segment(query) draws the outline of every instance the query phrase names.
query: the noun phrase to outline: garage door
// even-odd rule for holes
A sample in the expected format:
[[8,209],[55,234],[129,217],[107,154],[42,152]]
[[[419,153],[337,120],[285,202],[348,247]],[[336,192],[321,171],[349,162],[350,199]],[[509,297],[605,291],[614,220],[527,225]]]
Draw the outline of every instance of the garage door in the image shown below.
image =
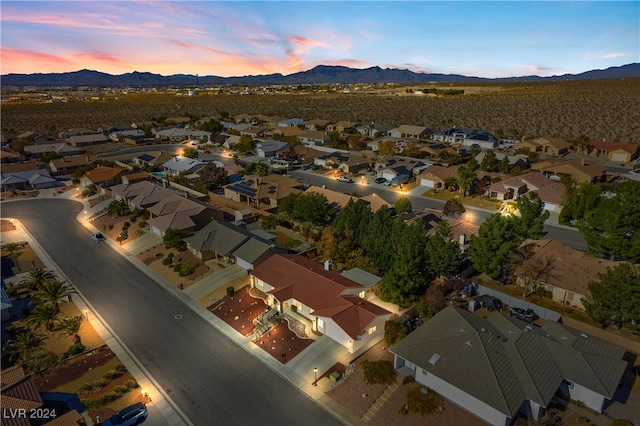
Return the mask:
[[627,160],[627,155],[624,153],[613,153],[612,156],[612,161],[622,162],[626,162]]
[[430,187],[428,188],[433,188],[434,186],[434,182],[433,180],[425,179],[421,179],[420,181],[420,185],[423,186]]
[[382,177],[390,181],[394,178],[395,178],[396,175],[392,173],[384,173],[383,172]]

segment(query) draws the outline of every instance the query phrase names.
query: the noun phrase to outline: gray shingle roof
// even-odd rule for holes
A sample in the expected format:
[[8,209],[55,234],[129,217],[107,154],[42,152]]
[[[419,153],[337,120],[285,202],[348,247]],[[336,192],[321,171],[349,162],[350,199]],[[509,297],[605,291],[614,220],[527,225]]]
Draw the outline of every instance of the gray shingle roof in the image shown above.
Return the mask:
[[[427,372],[438,377],[511,417],[517,413],[524,400],[532,400],[544,406],[548,404],[564,378],[570,380],[611,399],[627,363],[621,360],[625,349],[593,337],[584,337],[577,331],[548,320],[543,327],[527,327],[527,323],[511,318],[507,318],[495,311],[488,320],[454,307],[448,307],[391,348],[391,352],[415,364]],[[429,362],[436,352],[440,358],[435,364]]]

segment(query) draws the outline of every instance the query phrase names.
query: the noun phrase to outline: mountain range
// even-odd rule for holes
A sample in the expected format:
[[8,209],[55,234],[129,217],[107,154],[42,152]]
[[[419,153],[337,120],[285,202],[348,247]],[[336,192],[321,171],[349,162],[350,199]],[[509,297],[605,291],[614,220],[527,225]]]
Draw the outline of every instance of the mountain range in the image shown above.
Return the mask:
[[405,83],[454,82],[463,83],[486,82],[520,82],[527,81],[600,79],[640,77],[640,63],[632,63],[622,66],[612,67],[602,70],[592,70],[577,74],[568,74],[545,77],[534,75],[503,78],[488,78],[450,74],[412,72],[408,70],[374,67],[363,69],[357,69],[341,66],[331,66],[319,65],[307,71],[284,75],[280,74],[254,75],[234,77],[202,76],[183,74],[164,76],[147,72],[137,72],[114,75],[86,69],[78,71],[62,73],[11,74],[1,75],[3,86],[55,86],[76,87],[80,86],[127,87],[197,86],[244,85],[250,86],[269,85],[320,84],[394,83]]

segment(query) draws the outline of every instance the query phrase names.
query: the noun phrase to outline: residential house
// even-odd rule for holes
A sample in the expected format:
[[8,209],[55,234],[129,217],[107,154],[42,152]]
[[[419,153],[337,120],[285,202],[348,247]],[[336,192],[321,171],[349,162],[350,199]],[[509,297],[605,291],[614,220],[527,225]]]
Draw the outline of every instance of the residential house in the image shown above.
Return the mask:
[[447,180],[450,178],[457,178],[457,173],[458,167],[456,166],[446,167],[431,165],[420,173],[418,176],[419,184],[428,188],[440,191],[448,188]]
[[291,147],[288,143],[279,141],[263,141],[256,144],[255,150],[256,154],[260,157],[266,158],[277,157],[282,153],[288,151]]
[[190,123],[191,121],[190,117],[184,116],[182,117],[172,117],[168,118],[165,120],[167,124],[174,125],[186,125]]
[[159,167],[174,158],[177,155],[171,151],[147,151],[133,158],[133,162],[138,166],[143,168],[148,167],[152,168],[157,166]]
[[346,121],[340,121],[336,123],[330,123],[325,129],[329,132],[333,132],[335,131],[341,134],[347,133],[347,134],[356,132],[357,123],[350,122]]
[[424,153],[427,158],[438,158],[443,152],[448,151],[454,153],[446,144],[442,143],[434,143],[426,145],[420,147],[420,152]]
[[545,321],[541,328],[495,311],[487,319],[452,306],[444,309],[388,350],[394,354],[394,365],[400,372],[414,377],[417,382],[491,425],[511,425],[519,413],[538,421],[558,391],[572,400],[581,401],[586,407],[597,412],[602,412],[606,401],[612,399],[628,363],[623,360],[625,349],[553,321]]
[[365,135],[371,138],[377,138],[382,137],[387,135],[390,130],[394,129],[394,126],[375,123],[372,123],[368,125],[360,125],[355,127],[358,133]]
[[130,173],[121,177],[121,183],[127,185],[133,184],[138,182],[151,180],[150,179],[151,177],[148,173],[144,172],[138,172],[134,173]]
[[103,189],[115,185],[122,183],[122,177],[130,172],[126,169],[117,167],[99,166],[86,172],[85,175],[80,178],[80,183],[84,188],[94,185]]
[[560,156],[568,153],[572,145],[562,139],[556,138],[549,136],[543,136],[515,144],[514,149],[526,148],[533,152],[543,153],[552,156]]
[[306,189],[305,193],[309,193],[314,192],[323,195],[327,200],[328,204],[337,210],[344,208],[350,200],[358,200],[358,198],[350,195],[329,189],[312,185]]
[[223,147],[230,150],[234,148],[234,146],[240,142],[240,137],[242,136],[236,135],[228,135],[225,140],[223,144],[222,143]]
[[339,170],[345,173],[350,173],[357,174],[362,171],[366,170],[370,167],[369,162],[366,158],[352,156],[344,152],[334,151],[315,158],[314,160],[314,164],[325,168]]
[[306,124],[305,120],[298,118],[292,118],[290,119],[285,119],[278,122],[277,125],[279,127],[304,127]]
[[43,169],[42,165],[34,161],[22,163],[3,163],[0,170],[3,175],[17,172],[30,171],[34,170]]
[[367,287],[349,279],[337,272],[329,270],[329,264],[321,265],[303,256],[283,254],[274,254],[259,265],[251,272],[251,288],[256,288],[267,294],[267,304],[282,313],[292,312],[311,322],[313,330],[323,334],[340,344],[352,353],[376,343],[382,339],[384,332],[384,322],[393,318],[394,314],[366,299],[367,295]]
[[44,135],[37,133],[33,131],[27,131],[16,136],[15,139],[20,140],[30,141],[35,144],[46,143],[50,143],[55,139],[49,135]]
[[111,141],[104,134],[101,133],[97,134],[90,134],[73,136],[68,138],[68,142],[71,146],[78,147],[105,143]]
[[298,136],[300,143],[307,146],[324,145],[329,142],[329,138],[324,131],[318,130],[307,130]]
[[379,146],[381,143],[389,141],[395,144],[394,153],[398,154],[402,153],[407,147],[408,143],[405,139],[390,137],[383,137],[376,140],[366,142],[366,148],[374,152],[379,152]]
[[324,152],[314,149],[308,146],[301,145],[297,145],[293,147],[294,154],[298,157],[300,163],[309,165],[314,163],[314,159],[321,156],[325,154]]
[[49,163],[50,170],[55,174],[62,174],[72,172],[81,168],[91,167],[98,161],[98,157],[92,154],[87,155],[69,156],[51,160]]
[[77,136],[93,134],[99,134],[104,132],[100,132],[102,131],[92,129],[82,128],[73,128],[68,130],[60,132],[58,135],[59,140],[60,139],[67,139],[74,136]]
[[[497,161],[502,162],[506,157],[511,167],[518,167],[523,170],[527,169],[529,166],[529,156],[522,154],[512,155],[508,155],[504,153],[500,152],[494,152]],[[488,151],[489,150],[483,150],[474,157],[478,164],[481,164]]]
[[316,119],[314,120],[310,120],[306,122],[305,127],[308,129],[313,130],[324,131],[329,125],[333,123],[332,121],[326,120]]
[[177,193],[177,192],[164,186],[147,181],[142,181],[129,184],[124,184],[114,185],[110,189],[116,201],[125,200],[131,209],[139,208],[140,209],[146,209],[154,205],[163,199]]
[[551,179],[560,180],[565,176],[569,176],[575,181],[581,183],[602,182],[606,180],[607,176],[605,167],[592,163],[588,163],[583,159],[577,158],[569,160],[564,160],[556,158],[551,158],[547,160],[531,164],[531,170],[538,171]]
[[600,158],[603,158],[609,161],[613,161],[623,163],[628,163],[636,159],[640,158],[640,144],[634,143],[611,142],[603,141],[591,141],[589,145],[589,155]]
[[306,132],[298,127],[275,127],[265,132],[266,135],[273,137],[277,134],[279,134],[285,137],[298,137]]
[[12,163],[16,163],[24,160],[24,157],[16,152],[8,148],[3,147],[0,151],[0,163],[5,164]]
[[433,133],[432,138],[434,141],[451,143],[460,143],[468,148],[476,145],[483,149],[494,149],[498,148],[499,140],[496,136],[482,130],[470,128],[462,128],[452,127],[452,128]]
[[268,175],[263,177],[251,176],[246,176],[241,180],[237,182],[229,184],[224,187],[224,193],[225,197],[239,202],[245,202],[249,205],[253,204],[259,208],[268,209],[277,208],[280,200],[287,195],[294,193],[302,193],[304,185],[295,179],[280,175]]
[[399,160],[390,164],[385,168],[377,171],[377,175],[391,181],[396,178],[403,175],[410,177],[417,175],[422,170],[427,169],[427,164],[418,159],[397,159]]
[[65,143],[55,143],[51,144],[42,144],[25,146],[24,149],[25,153],[31,157],[38,158],[44,155],[49,154],[56,154],[60,156],[73,155],[79,155],[84,153],[84,150],[79,148],[70,146]]
[[387,131],[387,136],[395,138],[402,138],[423,139],[427,139],[431,135],[431,131],[426,127],[422,126],[406,125],[402,125],[398,127],[391,129]]
[[167,141],[179,142],[187,140],[197,140],[203,142],[210,142],[211,132],[189,129],[181,127],[173,127],[173,128],[162,130],[155,132],[155,137],[160,140]]
[[190,234],[201,229],[213,220],[221,220],[224,218],[222,212],[210,205],[204,203],[189,199],[175,193],[172,193],[151,206],[147,208],[152,217],[147,221],[153,233],[163,237],[168,229],[178,229]]
[[29,426],[32,424],[28,415],[20,416],[10,416],[10,411],[18,412],[18,410],[22,410],[26,413],[36,410],[44,405],[42,398],[37,388],[32,375],[26,375],[22,367],[18,365],[1,370],[1,378],[0,399],[3,412],[2,424],[9,426]]
[[3,191],[41,189],[52,188],[57,186],[57,180],[45,169],[41,169],[12,172],[5,172],[5,167],[3,167],[0,183]]
[[373,193],[359,198],[359,201],[365,203],[370,207],[373,212],[375,212],[384,207],[388,208],[390,211],[395,212],[395,207],[383,199],[375,193]]
[[125,130],[114,131],[109,134],[109,139],[115,142],[119,141],[123,138],[141,138],[145,137],[145,132],[141,129],[129,129]]
[[173,158],[162,164],[163,171],[169,175],[176,176],[182,173],[192,174],[196,172],[206,165],[206,163],[195,159],[178,155],[173,157]]
[[188,249],[197,257],[203,261],[214,259],[226,265],[236,264],[249,272],[274,253],[288,253],[287,248],[278,247],[270,240],[263,238],[259,235],[234,224],[217,221],[212,221],[192,236],[185,239]]
[[492,184],[486,189],[485,194],[487,196],[501,201],[518,200],[520,196],[529,192],[537,192],[545,204],[545,209],[558,212],[560,211],[565,191],[564,183],[552,180],[539,173],[528,173],[523,175],[513,176]]
[[448,222],[451,232],[451,240],[457,242],[460,247],[462,253],[466,253],[468,248],[471,235],[478,235],[479,229],[478,225],[469,220],[469,213],[458,218],[445,216],[443,212],[432,209],[427,208],[420,210],[415,210],[403,216],[404,222],[411,223],[419,221],[423,223],[428,235],[433,235],[438,224],[443,221]]
[[[526,240],[520,246],[532,245],[534,254],[530,262],[548,266],[548,270],[543,272],[534,283],[528,283],[535,288],[541,288],[551,292],[553,300],[573,306],[580,309],[584,309],[582,299],[591,295],[587,283],[598,279],[598,274],[606,273],[608,268],[614,268],[622,262],[593,257],[581,251],[561,245],[556,240]],[[524,286],[526,280],[530,279],[527,275],[527,268],[521,265],[514,273],[518,285]]]
[[[251,126],[241,131],[241,135],[246,135],[252,137],[252,139],[262,138],[266,136],[268,131],[272,128],[264,126],[263,126]],[[238,139],[239,141],[239,136]]]

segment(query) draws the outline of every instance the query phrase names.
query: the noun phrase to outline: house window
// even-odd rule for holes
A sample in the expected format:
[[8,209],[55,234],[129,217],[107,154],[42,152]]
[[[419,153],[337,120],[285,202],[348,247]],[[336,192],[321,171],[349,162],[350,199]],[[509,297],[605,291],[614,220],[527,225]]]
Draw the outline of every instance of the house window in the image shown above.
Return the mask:
[[567,292],[566,297],[566,301],[568,302],[572,302],[574,298],[575,294],[571,292]]
[[366,292],[364,289],[363,291],[359,292],[358,296],[361,298],[365,298],[366,294]]
[[369,335],[374,333],[375,332],[377,328],[376,326],[373,326],[368,329],[368,333]]
[[318,331],[320,331],[324,330],[324,321],[322,319],[318,318],[317,321],[317,325]]

